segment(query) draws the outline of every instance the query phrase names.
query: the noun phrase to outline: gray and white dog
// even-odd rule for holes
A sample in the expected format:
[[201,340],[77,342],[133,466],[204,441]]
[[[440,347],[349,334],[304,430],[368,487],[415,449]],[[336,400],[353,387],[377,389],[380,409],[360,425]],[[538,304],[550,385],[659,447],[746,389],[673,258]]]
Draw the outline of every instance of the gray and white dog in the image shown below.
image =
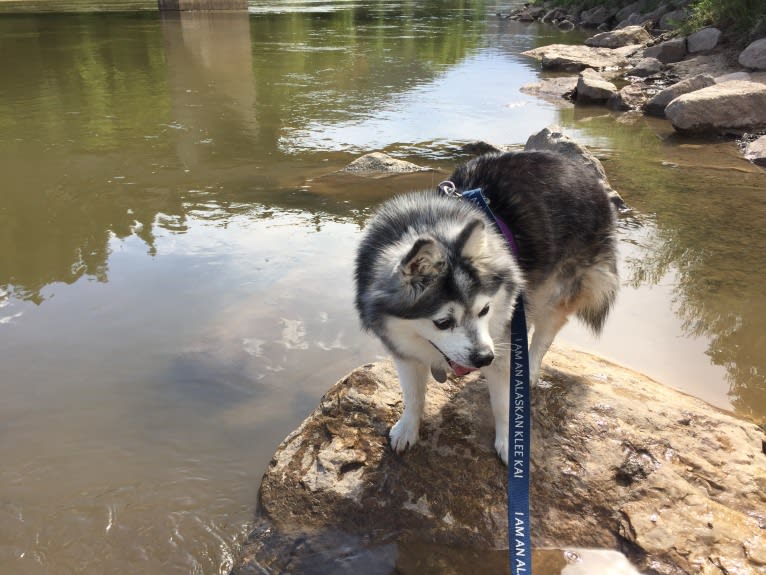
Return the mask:
[[447,369],[458,375],[480,368],[488,384],[495,423],[495,448],[505,464],[508,460],[510,322],[518,293],[524,293],[528,322],[532,332],[530,351],[531,382],[536,382],[543,356],[570,315],[574,314],[597,333],[601,330],[619,288],[616,263],[615,210],[601,181],[579,163],[552,152],[537,151],[483,155],[458,168],[450,178],[458,191],[481,188],[495,216],[501,218],[513,232],[519,253],[517,259],[483,211],[470,203],[436,191],[405,194],[386,201],[368,223],[355,259],[356,305],[363,327],[378,336],[394,357],[404,400],[404,413],[390,431],[391,446],[398,454],[417,442],[429,371],[438,381],[445,381]]

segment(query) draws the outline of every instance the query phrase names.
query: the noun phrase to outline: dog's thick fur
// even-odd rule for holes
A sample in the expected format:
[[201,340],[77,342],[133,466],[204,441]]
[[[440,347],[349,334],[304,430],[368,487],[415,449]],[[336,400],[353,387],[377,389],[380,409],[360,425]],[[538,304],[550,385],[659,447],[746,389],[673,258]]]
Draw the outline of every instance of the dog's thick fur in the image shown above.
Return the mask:
[[391,447],[398,453],[417,442],[429,371],[442,382],[449,368],[459,375],[477,367],[487,379],[495,422],[495,449],[507,465],[508,453],[509,384],[509,330],[517,295],[523,291],[531,334],[530,365],[532,383],[537,379],[542,358],[571,313],[599,333],[614,301],[618,287],[614,208],[600,180],[576,162],[550,152],[538,151],[483,155],[458,168],[450,178],[459,191],[481,187],[495,215],[503,219],[513,232],[520,253],[516,260],[502,236],[479,208],[467,201],[451,198],[437,191],[405,194],[386,201],[368,224],[356,257],[356,305],[363,327],[378,336],[394,356],[406,407],[400,419],[390,430]]

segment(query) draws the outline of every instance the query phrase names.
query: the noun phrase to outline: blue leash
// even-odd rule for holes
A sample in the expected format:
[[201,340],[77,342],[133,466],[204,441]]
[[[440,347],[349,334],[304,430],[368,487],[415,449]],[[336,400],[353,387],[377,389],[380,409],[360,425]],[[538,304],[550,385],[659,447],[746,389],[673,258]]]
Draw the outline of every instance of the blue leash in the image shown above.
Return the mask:
[[[519,293],[511,323],[511,358],[509,433],[508,474],[508,532],[510,571],[512,575],[532,575],[532,555],[529,495],[530,487],[531,433],[531,412],[527,326],[522,295]],[[512,233],[505,223],[493,214],[480,188],[463,192],[461,196],[483,210],[506,239],[514,255],[518,260],[518,248]],[[443,189],[441,183],[438,189]]]

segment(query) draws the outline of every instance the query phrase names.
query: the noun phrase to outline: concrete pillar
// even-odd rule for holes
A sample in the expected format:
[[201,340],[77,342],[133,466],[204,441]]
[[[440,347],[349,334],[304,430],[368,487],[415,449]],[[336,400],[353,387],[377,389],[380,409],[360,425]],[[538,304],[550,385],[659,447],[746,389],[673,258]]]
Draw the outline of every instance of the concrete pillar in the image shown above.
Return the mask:
[[247,10],[247,0],[158,0],[158,6],[160,11],[191,11],[224,10]]

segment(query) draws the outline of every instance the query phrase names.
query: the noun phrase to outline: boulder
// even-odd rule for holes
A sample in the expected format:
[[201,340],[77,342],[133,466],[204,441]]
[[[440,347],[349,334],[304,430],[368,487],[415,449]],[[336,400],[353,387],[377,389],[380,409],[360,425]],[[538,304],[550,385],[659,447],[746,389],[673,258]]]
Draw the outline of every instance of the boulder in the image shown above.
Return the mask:
[[642,26],[628,26],[622,29],[603,32],[595,35],[585,40],[585,45],[593,47],[615,48],[633,44],[642,44],[648,42],[652,37]]
[[[546,358],[542,381],[533,391],[531,504],[533,555],[537,565],[548,564],[545,574],[560,573],[567,564],[560,554],[550,563],[543,548],[576,546],[602,550],[592,570],[583,565],[571,573],[614,574],[621,549],[640,571],[663,575],[683,573],[757,575],[766,566],[766,460],[763,430],[629,370],[587,354],[553,348]],[[331,387],[315,410],[278,448],[261,482],[255,524],[231,573],[388,574],[507,572],[506,469],[494,453],[492,415],[485,383],[474,376],[429,385],[419,443],[399,457],[388,446],[387,431],[403,409],[395,370],[389,361],[360,367]]]
[[353,161],[341,171],[361,175],[376,175],[396,173],[405,173],[423,171],[429,171],[431,168],[422,167],[407,161],[397,159],[381,152],[372,152],[364,155]]
[[651,26],[652,22],[645,19],[641,14],[637,13],[630,14],[626,19],[619,22],[615,27],[615,29],[621,29],[630,26],[640,26],[646,29],[646,28]]
[[683,60],[687,53],[686,42],[686,38],[675,38],[644,49],[643,56],[646,58],[655,58],[665,64],[676,62]]
[[512,13],[509,17],[510,19],[525,22],[531,22],[536,20],[543,16],[546,11],[542,6],[526,5],[524,7]]
[[716,47],[720,38],[722,32],[717,28],[709,27],[700,30],[691,34],[687,37],[687,49],[689,53],[693,53],[711,50]]
[[626,19],[633,14],[640,14],[642,10],[644,10],[647,4],[646,0],[639,0],[629,4],[618,10],[615,16],[616,21],[620,22]]
[[626,66],[628,57],[638,51],[642,47],[638,45],[631,45],[613,49],[592,47],[577,45],[554,44],[526,51],[521,54],[541,60],[542,69],[577,71],[587,68],[601,69],[606,68],[621,68]]
[[739,54],[738,61],[741,66],[748,68],[759,70],[766,70],[766,38],[762,38],[751,43]]
[[646,103],[645,110],[647,114],[664,118],[666,106],[673,100],[679,96],[714,85],[716,81],[713,77],[707,74],[701,74],[678,82],[662,90],[656,94]]
[[748,129],[766,127],[766,85],[754,82],[736,81],[728,81],[682,95],[671,101],[665,109],[665,114],[678,132],[710,132],[735,133]]
[[603,5],[599,5],[589,9],[585,10],[580,13],[580,25],[585,28],[591,28],[596,27],[609,21],[616,14],[617,10],[613,8]]
[[676,9],[662,15],[659,20],[658,27],[661,30],[673,30],[677,28],[688,19],[688,11],[684,9]]
[[757,139],[746,144],[744,152],[745,158],[757,165],[761,166],[766,168],[766,135],[760,137]]
[[616,86],[612,83],[606,80],[596,71],[590,68],[585,68],[579,75],[576,90],[576,94],[575,98],[578,103],[591,103],[606,102],[611,96],[617,92]]
[[664,67],[662,63],[655,58],[643,58],[632,68],[625,74],[642,78],[644,78],[659,73]]
[[672,10],[667,4],[660,4],[656,9],[648,13],[642,15],[643,21],[649,21],[653,25],[658,27],[661,17]]
[[529,137],[525,145],[524,150],[548,150],[558,153],[582,163],[598,177],[602,182],[616,208],[621,211],[627,210],[628,208],[618,192],[611,187],[602,164],[591,152],[564,133],[559,126],[552,125]]

